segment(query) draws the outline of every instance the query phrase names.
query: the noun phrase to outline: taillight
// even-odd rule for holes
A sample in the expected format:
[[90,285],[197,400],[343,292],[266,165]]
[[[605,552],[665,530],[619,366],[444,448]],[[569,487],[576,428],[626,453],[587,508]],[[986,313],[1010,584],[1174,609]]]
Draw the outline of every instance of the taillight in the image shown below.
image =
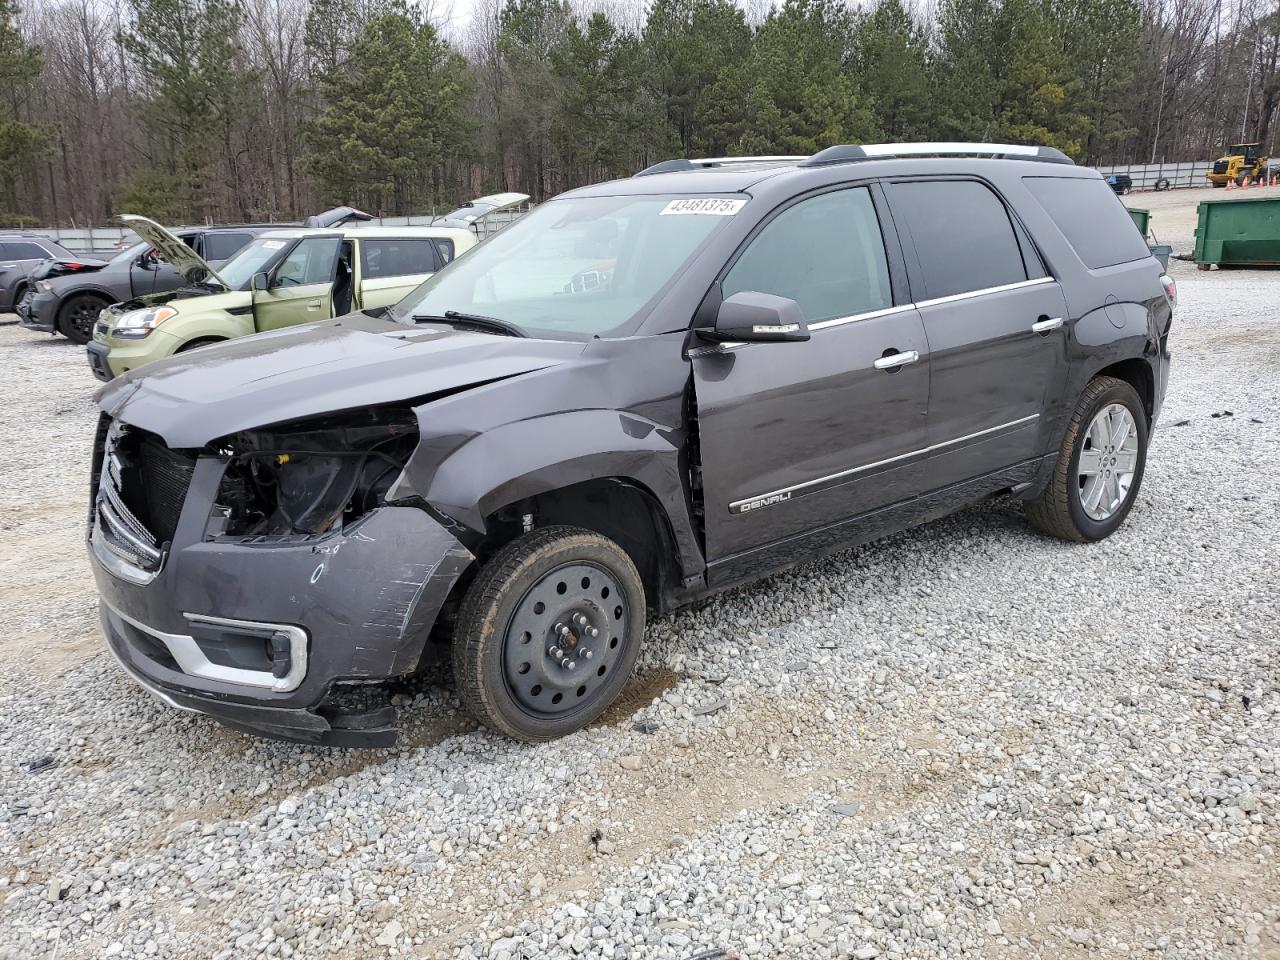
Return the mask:
[[1171,307],[1176,309],[1178,300],[1176,281],[1167,274],[1162,274],[1161,279],[1165,294],[1169,302]]

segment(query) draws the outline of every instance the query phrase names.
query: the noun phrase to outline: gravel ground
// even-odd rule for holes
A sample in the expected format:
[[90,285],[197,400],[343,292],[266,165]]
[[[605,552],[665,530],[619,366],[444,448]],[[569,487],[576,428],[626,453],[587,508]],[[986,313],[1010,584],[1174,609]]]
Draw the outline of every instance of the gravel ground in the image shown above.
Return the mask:
[[[324,751],[252,739],[164,707],[128,682],[98,649],[82,543],[92,383],[78,348],[0,326],[5,424],[0,451],[0,958],[162,957],[683,958],[719,947],[747,957],[1280,957],[1280,609],[1275,541],[1280,532],[1280,273],[1200,272],[1176,263],[1183,304],[1175,321],[1173,381],[1136,510],[1120,533],[1100,545],[1072,546],[1033,534],[1014,503],[992,502],[907,534],[805,566],[652,624],[640,672],[625,700],[592,730],[543,746],[519,745],[474,729],[444,687],[426,683],[408,707],[408,744],[386,752]],[[47,754],[58,764],[34,774],[19,765]]]

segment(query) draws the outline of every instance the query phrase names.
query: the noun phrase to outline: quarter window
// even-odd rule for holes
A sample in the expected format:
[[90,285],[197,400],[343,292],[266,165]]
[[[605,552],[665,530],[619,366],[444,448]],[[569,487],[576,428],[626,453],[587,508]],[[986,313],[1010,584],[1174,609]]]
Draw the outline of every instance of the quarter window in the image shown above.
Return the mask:
[[883,309],[893,305],[886,254],[879,222],[868,189],[854,188],[817,195],[790,206],[773,218],[755,237],[724,278],[721,289],[725,298],[741,291],[756,291],[796,300],[807,323]]
[[429,239],[362,239],[360,243],[362,274],[364,279],[418,275],[434,272],[438,268],[435,243]]
[[1102,179],[1027,177],[1022,180],[1041,206],[1048,212],[1082,261],[1092,270],[1147,258],[1151,253],[1122,202]]
[[916,181],[892,184],[892,197],[896,222],[900,214],[913,242],[924,284],[924,300],[980,290],[1026,280],[1027,274],[1012,223],[1003,203],[990,188],[975,181]]

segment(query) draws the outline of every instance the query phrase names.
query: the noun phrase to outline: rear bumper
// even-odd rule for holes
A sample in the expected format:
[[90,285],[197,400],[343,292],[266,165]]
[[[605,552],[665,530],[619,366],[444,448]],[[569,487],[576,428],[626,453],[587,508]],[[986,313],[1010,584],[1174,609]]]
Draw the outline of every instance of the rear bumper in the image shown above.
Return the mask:
[[55,325],[58,302],[58,297],[50,293],[37,293],[25,303],[25,309],[19,310],[19,318],[22,325],[27,328],[51,333],[56,331]]
[[204,527],[223,467],[216,460],[199,460],[172,543],[165,546],[159,569],[149,573],[131,566],[111,551],[96,517],[89,540],[91,563],[99,592],[101,621],[106,643],[129,677],[173,707],[204,713],[230,726],[275,738],[338,746],[370,746],[394,743],[397,733],[394,713],[379,684],[415,673],[421,663],[428,635],[450,590],[474,557],[444,528],[418,507],[385,507],[373,511],[349,532],[301,542],[251,543],[204,539]]

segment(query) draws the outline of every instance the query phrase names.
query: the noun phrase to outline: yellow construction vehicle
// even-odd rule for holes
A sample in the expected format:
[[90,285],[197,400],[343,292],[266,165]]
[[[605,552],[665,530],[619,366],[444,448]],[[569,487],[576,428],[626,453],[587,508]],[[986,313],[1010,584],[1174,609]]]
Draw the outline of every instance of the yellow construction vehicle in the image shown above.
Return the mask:
[[1226,187],[1229,182],[1234,182],[1237,186],[1241,185],[1247,176],[1252,183],[1267,176],[1268,159],[1261,151],[1262,143],[1243,143],[1231,145],[1226,154],[1215,161],[1210,172],[1204,174],[1214,187]]

